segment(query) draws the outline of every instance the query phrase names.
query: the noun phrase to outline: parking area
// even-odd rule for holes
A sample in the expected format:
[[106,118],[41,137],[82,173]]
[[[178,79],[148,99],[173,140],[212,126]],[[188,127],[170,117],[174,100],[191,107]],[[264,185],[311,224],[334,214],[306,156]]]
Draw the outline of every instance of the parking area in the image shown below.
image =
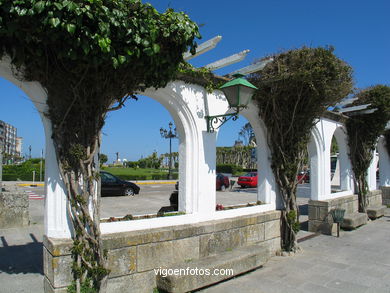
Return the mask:
[[[102,218],[115,217],[121,217],[129,214],[133,215],[154,214],[158,212],[161,207],[170,205],[169,199],[171,194],[175,189],[174,184],[160,184],[140,185],[141,189],[139,194],[134,196],[128,196],[102,197],[102,205],[101,216]],[[253,203],[257,201],[257,189],[255,188],[241,189],[235,186],[234,188],[216,192],[216,203],[225,206],[242,204]]]
[[[164,206],[170,206],[169,198],[175,187],[173,183],[169,184],[162,184],[165,182],[138,182],[141,189],[139,194],[134,196],[118,196],[102,197],[101,214],[101,218],[118,217],[122,217],[129,214],[133,215],[152,214],[157,213],[160,208]],[[255,203],[257,200],[257,188],[248,188],[242,189],[236,184],[231,188],[229,188],[225,191],[216,191],[216,203],[224,206],[239,205],[245,205],[249,203]],[[29,185],[23,186],[18,186],[18,189],[22,190],[29,194],[30,202],[30,217],[31,223],[43,223],[44,205],[44,186],[39,184],[35,188]],[[307,204],[310,197],[310,184],[300,184],[298,187],[298,197],[297,201],[300,206],[301,222],[307,221]],[[17,183],[6,183],[6,187],[14,189]]]

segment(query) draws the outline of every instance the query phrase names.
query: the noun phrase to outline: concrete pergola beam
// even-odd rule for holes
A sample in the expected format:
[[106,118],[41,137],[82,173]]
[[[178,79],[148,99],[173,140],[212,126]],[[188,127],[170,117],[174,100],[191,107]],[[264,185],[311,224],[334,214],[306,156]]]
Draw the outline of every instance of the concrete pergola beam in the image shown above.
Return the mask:
[[269,59],[261,61],[251,65],[245,67],[237,70],[228,74],[230,76],[237,74],[247,75],[256,72],[261,71],[266,65],[274,60],[273,58],[269,58]]
[[350,107],[340,109],[336,110],[341,113],[355,112],[358,111],[364,110],[368,108],[371,104],[363,104],[365,105],[361,105]]
[[250,51],[251,50],[244,50],[244,51],[237,53],[225,58],[219,60],[209,64],[205,66],[204,67],[209,69],[213,71],[230,65],[233,64],[237,63],[243,60]]
[[223,36],[217,36],[207,41],[203,43],[202,43],[197,47],[196,51],[197,52],[193,55],[189,52],[188,51],[183,54],[183,58],[187,61],[196,57],[216,47],[217,44],[221,41],[222,37]]

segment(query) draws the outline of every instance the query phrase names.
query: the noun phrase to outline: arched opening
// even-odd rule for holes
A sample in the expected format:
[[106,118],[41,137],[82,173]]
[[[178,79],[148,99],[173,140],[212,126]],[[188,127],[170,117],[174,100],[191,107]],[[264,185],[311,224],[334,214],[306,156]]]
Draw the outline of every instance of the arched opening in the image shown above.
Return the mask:
[[[21,282],[27,281],[30,289],[37,292],[43,291],[42,277],[43,273],[43,236],[45,232],[44,216],[45,212],[46,190],[42,183],[47,175],[44,162],[45,136],[46,127],[43,115],[45,104],[45,94],[42,88],[36,83],[21,82],[15,78],[12,72],[9,59],[3,58],[0,62],[0,148],[3,152],[0,164],[4,163],[2,170],[2,187],[0,191],[0,207],[8,209],[0,212],[0,217],[6,216],[0,220],[0,228],[2,232],[0,251],[1,264],[0,271],[7,275],[18,274],[19,282],[10,282],[6,284],[10,291],[19,291]],[[31,278],[31,274],[37,274],[39,278]],[[21,185],[24,181],[27,185]],[[8,201],[5,205],[3,200]]]
[[241,113],[248,121],[252,127],[256,143],[256,149],[257,173],[258,179],[257,198],[256,200],[263,205],[266,205],[270,208],[275,209],[281,206],[280,198],[276,194],[276,185],[274,175],[271,166],[271,153],[267,144],[266,127],[263,121],[259,117],[257,108],[255,105],[251,105]]
[[[103,219],[124,217],[141,219],[144,215],[156,216],[163,206],[163,212],[174,212],[178,210],[178,198],[171,197],[175,190],[175,186],[179,177],[179,145],[180,135],[177,129],[176,122],[159,100],[140,95],[137,100],[129,100],[123,108],[108,114],[105,125],[102,131],[102,144],[100,152],[108,159],[101,167],[102,172],[101,198],[101,215]],[[124,181],[134,183],[136,187],[115,182],[110,175],[114,175]],[[130,188],[134,192],[126,192]]]
[[324,156],[323,151],[325,147],[323,140],[318,130],[315,126],[311,133],[311,137],[308,146],[308,154],[310,165],[310,199],[314,200],[318,200],[322,199],[323,194],[324,190],[324,177],[322,166],[324,163]]
[[254,130],[252,126],[246,118],[240,115],[238,120],[224,124],[218,131],[217,139],[216,156],[216,210],[241,208],[260,204],[257,199],[258,188],[257,147],[257,143]]
[[331,192],[336,192],[341,191],[340,168],[339,151],[339,147],[337,141],[337,140],[334,135],[332,138],[330,154],[331,172]]
[[331,193],[335,195],[340,194],[340,192],[352,194],[352,168],[348,154],[348,146],[346,130],[341,126],[336,128],[333,135],[331,145],[330,155],[331,181]]
[[379,180],[379,187],[386,187],[390,186],[390,170],[388,162],[389,162],[390,158],[388,150],[387,151],[386,141],[385,137],[381,136],[378,141],[378,148],[377,146],[378,152],[378,170]]

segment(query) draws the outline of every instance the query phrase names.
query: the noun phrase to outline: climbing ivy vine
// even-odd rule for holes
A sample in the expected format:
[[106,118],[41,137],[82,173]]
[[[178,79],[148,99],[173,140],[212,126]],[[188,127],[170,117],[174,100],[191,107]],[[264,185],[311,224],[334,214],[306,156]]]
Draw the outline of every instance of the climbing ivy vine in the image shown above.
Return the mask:
[[299,229],[299,214],[296,200],[297,180],[297,175],[303,166],[308,142],[310,138],[311,130],[319,118],[327,108],[351,93],[353,81],[352,80],[352,68],[334,55],[333,48],[310,48],[304,47],[299,49],[286,51],[274,56],[274,60],[266,65],[261,72],[252,74],[249,79],[258,89],[254,95],[254,101],[259,105],[259,118],[265,123],[267,130],[267,142],[272,154],[272,167],[283,204],[281,216],[281,234],[282,248],[287,251],[293,251],[297,248],[296,239],[296,234]]
[[148,87],[164,87],[177,73],[179,64],[183,62],[182,53],[189,49],[193,53],[196,46],[194,39],[199,36],[198,27],[186,14],[169,9],[163,13],[159,13],[150,5],[137,0],[65,0],[61,1],[45,0],[0,0],[0,58],[7,56],[11,59],[18,78],[22,80],[39,82],[47,91],[48,118],[52,121],[52,134],[61,175],[66,187],[69,206],[69,215],[74,227],[73,265],[74,283],[71,289],[76,291],[85,290],[89,292],[105,292],[108,274],[107,255],[103,248],[100,229],[99,195],[96,186],[99,181],[98,164],[96,158],[100,145],[99,135],[108,112],[122,107],[127,99],[134,98],[136,93]]
[[347,120],[346,125],[348,135],[349,155],[351,161],[357,188],[359,207],[359,212],[365,213],[369,203],[367,196],[369,190],[367,181],[368,169],[373,158],[379,136],[385,133],[386,141],[388,137],[385,132],[386,123],[390,120],[390,87],[382,85],[377,85],[360,91],[355,96],[359,99],[351,105],[371,104],[367,109],[377,109],[374,113],[369,114],[353,115]]

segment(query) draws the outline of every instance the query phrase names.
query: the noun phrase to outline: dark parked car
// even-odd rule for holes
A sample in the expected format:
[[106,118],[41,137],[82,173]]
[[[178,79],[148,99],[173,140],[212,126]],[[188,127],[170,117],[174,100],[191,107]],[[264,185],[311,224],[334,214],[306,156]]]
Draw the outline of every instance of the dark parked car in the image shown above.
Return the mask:
[[217,173],[216,178],[216,189],[218,190],[225,191],[230,185],[229,178],[223,174]]
[[139,193],[140,189],[140,187],[135,184],[131,182],[125,181],[109,173],[104,171],[100,171],[101,181],[101,195],[104,196],[113,196],[117,195],[132,196]]
[[244,175],[245,176],[240,176],[237,183],[243,188],[250,187],[257,187],[258,181],[258,177],[257,172],[251,172]]

